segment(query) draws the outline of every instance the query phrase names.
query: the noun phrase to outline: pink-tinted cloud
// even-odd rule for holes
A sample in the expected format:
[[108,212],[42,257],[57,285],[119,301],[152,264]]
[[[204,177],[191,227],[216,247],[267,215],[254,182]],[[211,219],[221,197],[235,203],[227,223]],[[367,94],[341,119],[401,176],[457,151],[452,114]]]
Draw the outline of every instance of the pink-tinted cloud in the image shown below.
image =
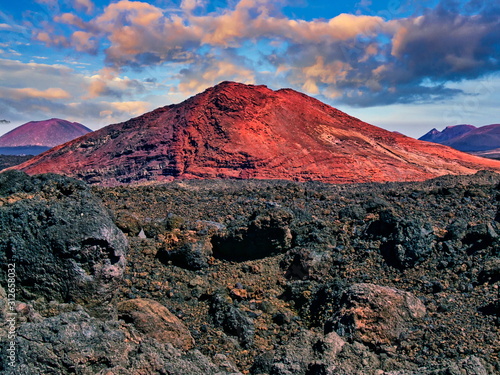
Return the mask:
[[74,7],[77,9],[85,11],[87,14],[91,14],[94,10],[95,6],[93,2],[90,0],[73,0]]
[[75,49],[80,52],[85,52],[93,54],[97,53],[98,46],[93,34],[88,32],[82,31],[77,31],[72,34],[71,42]]
[[116,70],[109,68],[104,68],[97,74],[90,77],[90,81],[88,89],[88,95],[85,96],[85,99],[92,99],[106,96],[110,97],[121,98],[127,94],[136,94],[143,91],[144,89],[143,85],[136,80],[132,80],[128,78],[123,78],[119,77]]
[[86,29],[87,27],[87,23],[86,23],[79,17],[74,14],[70,13],[64,13],[64,14],[54,17],[54,21],[65,24],[75,26],[82,29]]
[[[287,18],[274,11],[269,0],[240,0],[233,9],[227,10],[219,14],[195,15],[191,12],[202,4],[197,0],[184,0],[181,5],[181,13],[166,13],[161,9],[148,3],[123,0],[105,7],[104,12],[86,24],[73,14],[64,14],[55,18],[56,22],[72,25],[94,34],[96,39],[106,38],[111,45],[105,50],[108,61],[118,67],[126,65],[139,66],[175,61],[185,61],[191,59],[197,48],[204,45],[224,48],[229,47],[237,47],[246,41],[267,38],[298,43],[326,41],[340,41],[352,39],[358,36],[374,36],[384,27],[385,22],[379,17],[342,14],[328,21],[316,20],[311,21],[293,20]],[[74,37],[75,48],[82,51],[81,38]],[[40,33],[37,39],[49,43],[44,33]]]
[[[187,91],[202,87],[217,79],[260,80],[262,68],[280,78],[283,86],[290,82],[295,87],[311,93],[346,101],[351,104],[368,105],[455,95],[458,90],[450,90],[443,86],[444,81],[478,77],[489,72],[500,70],[500,23],[497,10],[470,15],[465,15],[439,7],[418,17],[385,20],[377,16],[344,14],[328,19],[303,20],[287,17],[279,10],[285,1],[255,0],[241,0],[233,2],[228,8],[206,13],[204,0],[183,0],[175,11],[165,10],[146,2],[122,0],[110,4],[88,22],[72,14],[63,14],[53,19],[58,23],[72,27],[72,36],[60,35],[50,30],[39,30],[35,38],[51,46],[70,47],[79,52],[104,53],[106,64],[117,70],[130,67],[137,69],[153,66],[167,65],[175,71],[179,71],[179,91]],[[106,81],[92,80],[89,94],[97,96],[113,92]],[[248,59],[242,58],[249,43],[256,46]],[[224,66],[212,63],[214,56],[224,56]],[[236,67],[240,72],[231,72],[230,67]],[[433,84],[423,84],[430,80]],[[267,46],[259,51],[261,45]],[[370,2],[361,2],[365,6]]]
[[229,80],[250,84],[255,83],[255,71],[225,60],[220,60],[212,56],[206,58],[198,64],[194,64],[188,69],[182,70],[178,77],[180,82],[176,90],[184,94],[189,95],[197,93],[222,81]]
[[72,44],[70,42],[65,36],[59,35],[50,34],[49,32],[41,31],[35,34],[35,40],[45,43],[47,46],[64,47],[68,47]]
[[[2,79],[0,87],[0,112],[5,117],[16,121],[23,122],[51,117],[56,117],[80,119],[89,125],[105,125],[111,122],[125,121],[133,115],[142,114],[152,108],[149,103],[135,99],[135,96],[144,91],[143,85],[138,81],[124,77],[119,77],[113,69],[106,68],[93,76],[88,76],[65,66],[34,63],[24,63],[20,61],[0,59],[0,75]],[[103,111],[109,111],[108,115],[104,116],[99,115]],[[120,99],[127,104],[117,104]],[[102,83],[101,89],[97,86]]]
[[60,88],[49,88],[45,90],[41,90],[33,88],[4,88],[0,90],[0,98],[8,98],[18,100],[23,100],[32,98],[53,100],[66,99],[70,98],[70,94],[64,90]]

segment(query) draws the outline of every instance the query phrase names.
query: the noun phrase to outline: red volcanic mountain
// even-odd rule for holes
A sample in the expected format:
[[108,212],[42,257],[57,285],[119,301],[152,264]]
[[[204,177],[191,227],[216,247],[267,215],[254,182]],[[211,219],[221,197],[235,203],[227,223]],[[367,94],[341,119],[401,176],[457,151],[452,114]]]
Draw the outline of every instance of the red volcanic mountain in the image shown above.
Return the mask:
[[255,86],[229,82],[224,82],[179,104],[166,106],[120,124],[114,124],[59,146],[16,167],[31,174],[49,172],[61,173],[83,179],[89,182],[110,185],[134,182],[163,181],[175,178],[239,178],[286,179],[302,181],[315,180],[334,183],[422,180],[445,174],[468,174],[483,169],[500,171],[500,162],[472,156],[444,146],[420,141],[367,124],[315,99],[290,89],[272,90],[264,86]]
[[26,149],[30,147],[34,149],[39,149],[42,151],[64,143],[93,131],[79,123],[54,118],[49,120],[39,121],[32,121],[22,125],[14,129],[0,137],[0,148],[13,148]]

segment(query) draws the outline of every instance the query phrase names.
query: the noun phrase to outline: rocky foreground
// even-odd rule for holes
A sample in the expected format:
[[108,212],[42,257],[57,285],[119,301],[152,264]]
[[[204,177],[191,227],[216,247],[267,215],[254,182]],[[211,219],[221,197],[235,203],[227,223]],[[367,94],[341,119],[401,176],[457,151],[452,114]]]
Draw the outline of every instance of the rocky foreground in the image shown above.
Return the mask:
[[[443,177],[425,182],[347,185],[274,181],[187,181],[147,187],[89,188],[85,183],[55,175],[29,176],[13,170],[0,175],[0,292],[0,320],[5,323],[12,306],[16,315],[15,368],[5,354],[0,356],[0,371],[15,374],[287,374],[466,375],[500,374],[499,351],[500,217],[497,201],[500,197],[500,175],[484,171],[468,177]],[[16,264],[16,301],[12,304],[6,293],[8,264]],[[0,328],[4,354],[9,346],[7,323]]]

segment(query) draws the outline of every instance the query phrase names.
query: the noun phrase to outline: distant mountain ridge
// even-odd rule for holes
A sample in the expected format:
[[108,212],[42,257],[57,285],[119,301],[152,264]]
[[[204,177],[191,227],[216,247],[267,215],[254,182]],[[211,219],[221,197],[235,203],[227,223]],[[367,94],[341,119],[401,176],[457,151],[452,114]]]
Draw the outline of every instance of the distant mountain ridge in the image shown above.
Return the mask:
[[460,125],[450,126],[446,127],[443,131],[440,131],[435,128],[430,131],[423,136],[419,138],[419,140],[426,141],[443,144],[445,142],[474,130],[476,127],[472,125],[467,125]]
[[14,129],[0,137],[0,153],[13,155],[30,154],[34,155],[84,135],[92,131],[92,130],[81,124],[60,119],[53,118],[48,120],[38,121],[32,121],[24,124]]
[[472,153],[488,151],[500,148],[500,124],[493,124],[491,125],[477,127],[470,125],[464,125],[448,126],[441,132],[434,128],[418,140],[427,141],[449,146],[458,150]]
[[347,183],[393,181],[417,181],[448,174],[470,174],[485,169],[500,171],[500,162],[472,156],[444,146],[420,141],[373,126],[304,94],[290,89],[271,90],[265,86],[257,86],[231,82],[224,82],[178,104],[168,105],[122,123],[111,125],[52,149],[16,167],[31,174],[51,172],[69,175],[93,183],[107,185],[169,181],[176,179],[215,179],[219,178],[254,179],[282,179],[300,181],[319,181],[331,183]]

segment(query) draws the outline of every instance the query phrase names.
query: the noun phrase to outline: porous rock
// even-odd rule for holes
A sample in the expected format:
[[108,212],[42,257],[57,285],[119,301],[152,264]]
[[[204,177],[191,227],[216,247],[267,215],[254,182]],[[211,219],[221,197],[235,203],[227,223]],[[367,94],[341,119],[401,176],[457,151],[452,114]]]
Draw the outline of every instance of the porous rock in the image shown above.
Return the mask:
[[[55,316],[36,323],[25,323],[18,328],[16,367],[8,369],[12,375],[39,374],[121,375],[136,374],[181,374],[204,375],[225,375],[230,373],[219,368],[212,361],[197,350],[184,351],[176,348],[170,343],[160,342],[152,337],[144,337],[132,327],[125,326],[119,321],[105,321],[89,316],[84,310],[80,310]],[[5,370],[5,364],[0,359],[0,370]]]
[[243,226],[238,223],[227,228],[226,232],[213,237],[212,242],[214,246],[214,255],[219,258],[240,261],[264,258],[271,255],[288,250],[292,244],[292,234],[289,226],[294,217],[291,211],[280,208],[273,208],[254,213],[247,225]]
[[177,348],[185,350],[191,349],[194,345],[194,341],[189,331],[180,320],[165,307],[159,303],[153,300],[139,298],[121,302],[117,305],[119,318],[124,320],[125,322],[132,323],[137,330],[143,335],[154,338],[161,343],[169,343]]
[[[17,277],[18,298],[28,299],[42,296],[49,300],[94,304],[98,305],[112,297],[125,268],[125,256],[128,244],[123,234],[114,224],[110,214],[98,199],[94,197],[84,183],[70,178],[54,175],[42,175],[30,177],[23,173],[15,171],[0,174],[0,259],[3,264],[14,263]],[[4,283],[6,276],[6,268],[2,267],[0,274],[0,281]]]
[[393,288],[364,283],[352,284],[344,293],[339,304],[339,310],[327,324],[343,337],[358,341],[375,346],[395,343],[403,332],[409,331],[416,322],[425,316],[426,309],[422,302],[411,293]]
[[422,262],[428,257],[432,250],[432,246],[434,238],[433,230],[429,223],[416,219],[410,220],[406,219],[402,219],[395,215],[389,210],[385,210],[380,213],[380,219],[371,223],[367,229],[367,236],[374,238],[379,238],[382,243],[380,250],[389,265],[402,269],[410,268]]

